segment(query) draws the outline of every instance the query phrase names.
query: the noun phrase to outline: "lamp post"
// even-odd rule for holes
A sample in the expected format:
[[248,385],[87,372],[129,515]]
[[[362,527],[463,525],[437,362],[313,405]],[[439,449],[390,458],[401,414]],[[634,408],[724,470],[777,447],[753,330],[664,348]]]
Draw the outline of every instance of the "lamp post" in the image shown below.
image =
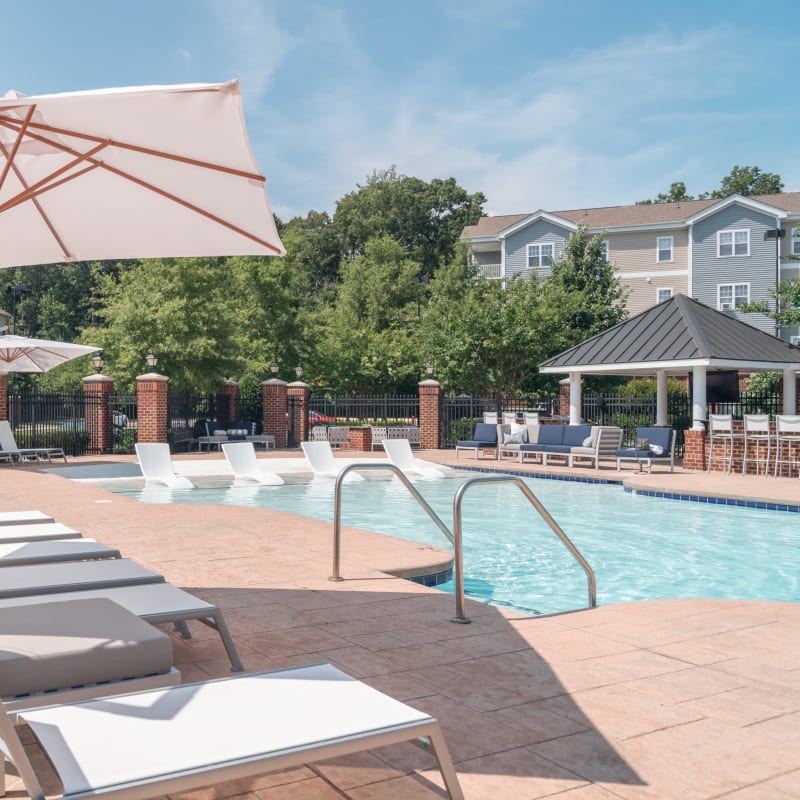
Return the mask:
[[98,353],[92,358],[92,362],[96,372],[96,374],[100,374],[105,362],[103,357],[102,353]]
[[429,380],[433,379],[434,373],[434,367],[433,362],[429,361],[426,366],[426,376]]
[[298,365],[295,369],[295,373],[298,381],[302,380],[302,379],[304,372],[302,366]]
[[28,285],[0,285],[0,291],[11,294],[12,300],[12,334],[16,334],[16,316],[17,296],[30,293],[32,288]]
[[153,371],[157,365],[158,359],[156,355],[150,350],[145,358],[148,368]]
[[273,377],[273,378],[277,378],[279,370],[279,366],[277,361],[274,358],[270,365],[270,371]]

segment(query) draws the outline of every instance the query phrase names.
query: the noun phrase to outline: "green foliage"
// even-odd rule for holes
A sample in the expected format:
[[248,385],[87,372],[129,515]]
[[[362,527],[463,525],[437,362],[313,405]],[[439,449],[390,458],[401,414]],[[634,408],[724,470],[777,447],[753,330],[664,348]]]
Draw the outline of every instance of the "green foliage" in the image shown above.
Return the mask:
[[466,417],[464,418],[450,420],[447,424],[446,428],[444,441],[453,443],[462,440],[468,440],[472,439],[476,423],[481,422],[483,419]]
[[780,372],[770,371],[772,372],[764,372],[752,373],[746,380],[747,391],[757,393],[771,393],[778,392],[780,383],[782,376]]
[[769,287],[767,293],[773,302],[761,301],[752,301],[738,305],[738,310],[745,313],[762,313],[774,320],[778,328],[788,328],[793,326],[800,325],[800,279],[785,279],[780,282],[777,287]]
[[638,201],[637,204],[669,203],[693,200],[694,198],[686,193],[686,187],[684,182],[680,181],[671,183],[668,193],[659,193],[655,199],[650,199]]
[[722,178],[719,188],[710,192],[701,193],[696,196],[689,195],[686,191],[685,183],[681,181],[673,182],[667,193],[660,193],[653,199],[638,201],[637,204],[665,203],[707,199],[720,199],[736,194],[747,196],[777,194],[783,191],[784,185],[778,173],[762,172],[758,166],[743,166],[735,165],[729,174]]
[[[655,377],[641,377],[632,379],[628,381],[617,389],[616,393],[623,397],[637,398],[650,397],[656,394],[657,390],[657,381]],[[667,390],[668,396],[683,397],[687,396],[685,383],[675,378],[668,377],[667,382]]]
[[344,251],[349,258],[363,253],[367,242],[378,237],[389,236],[404,247],[409,258],[419,263],[423,274],[431,277],[439,265],[452,257],[456,243],[464,226],[477,223],[486,199],[482,193],[469,194],[457,184],[454,178],[435,179],[428,183],[417,178],[397,174],[395,167],[384,170],[376,170],[367,178],[367,182],[338,201],[333,223],[341,234]]

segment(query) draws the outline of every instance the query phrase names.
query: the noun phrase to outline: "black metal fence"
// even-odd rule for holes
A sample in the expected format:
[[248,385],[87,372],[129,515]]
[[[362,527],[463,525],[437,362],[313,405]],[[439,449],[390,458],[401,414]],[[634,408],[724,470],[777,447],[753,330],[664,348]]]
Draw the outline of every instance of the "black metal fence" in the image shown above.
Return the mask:
[[334,422],[342,424],[375,423],[416,425],[419,418],[419,398],[416,394],[411,396],[388,395],[372,397],[348,397],[342,398],[310,397],[310,422],[315,423],[315,414],[323,418],[321,422]]

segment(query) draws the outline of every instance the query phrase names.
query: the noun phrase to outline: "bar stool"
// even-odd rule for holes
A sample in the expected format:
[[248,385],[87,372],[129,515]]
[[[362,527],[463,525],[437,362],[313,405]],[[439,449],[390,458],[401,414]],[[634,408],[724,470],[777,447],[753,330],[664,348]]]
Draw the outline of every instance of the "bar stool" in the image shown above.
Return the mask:
[[483,422],[486,424],[498,424],[498,414],[495,412],[483,412]]
[[[764,415],[745,414],[743,417],[744,445],[742,469],[742,474],[746,476],[748,460],[754,462],[756,475],[759,475],[759,464],[764,464],[764,475],[768,475],[772,439],[770,428],[770,419],[768,414]],[[762,458],[762,447],[766,443],[766,455]],[[751,444],[755,446],[753,455],[749,452]]]
[[[734,436],[732,415],[712,415],[709,418],[710,443],[707,469],[710,473],[714,459],[721,459],[725,468],[725,472],[731,473],[733,458],[733,449]],[[715,452],[715,444],[718,450],[721,444],[722,453]]]
[[505,412],[505,410],[502,414],[502,424],[506,425],[509,424],[516,424],[517,419],[517,415],[515,411]]
[[789,468],[789,477],[792,477],[792,468],[795,463],[800,463],[800,415],[776,415],[775,460],[774,475],[778,476],[780,466],[780,474],[784,473],[781,465],[787,464]]

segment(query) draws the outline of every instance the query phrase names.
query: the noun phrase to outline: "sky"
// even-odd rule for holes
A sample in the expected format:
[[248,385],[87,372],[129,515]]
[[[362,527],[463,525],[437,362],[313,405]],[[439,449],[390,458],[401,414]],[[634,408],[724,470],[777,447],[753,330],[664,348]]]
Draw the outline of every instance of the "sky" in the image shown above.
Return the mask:
[[398,173],[427,180],[452,177],[467,191],[485,193],[487,214],[505,214],[629,204],[667,190],[673,181],[684,181],[690,194],[713,190],[734,165],[753,165],[782,176],[786,191],[800,191],[800,135],[798,131],[798,8],[794,0],[775,0],[767,5],[750,0],[595,1],[495,0],[145,0],[124,4],[118,0],[1,0],[4,45],[0,50],[0,96],[9,88],[32,94],[123,86],[240,80],[249,137],[275,212],[285,221],[313,210],[334,213],[337,200],[364,184],[373,171],[396,166]]

